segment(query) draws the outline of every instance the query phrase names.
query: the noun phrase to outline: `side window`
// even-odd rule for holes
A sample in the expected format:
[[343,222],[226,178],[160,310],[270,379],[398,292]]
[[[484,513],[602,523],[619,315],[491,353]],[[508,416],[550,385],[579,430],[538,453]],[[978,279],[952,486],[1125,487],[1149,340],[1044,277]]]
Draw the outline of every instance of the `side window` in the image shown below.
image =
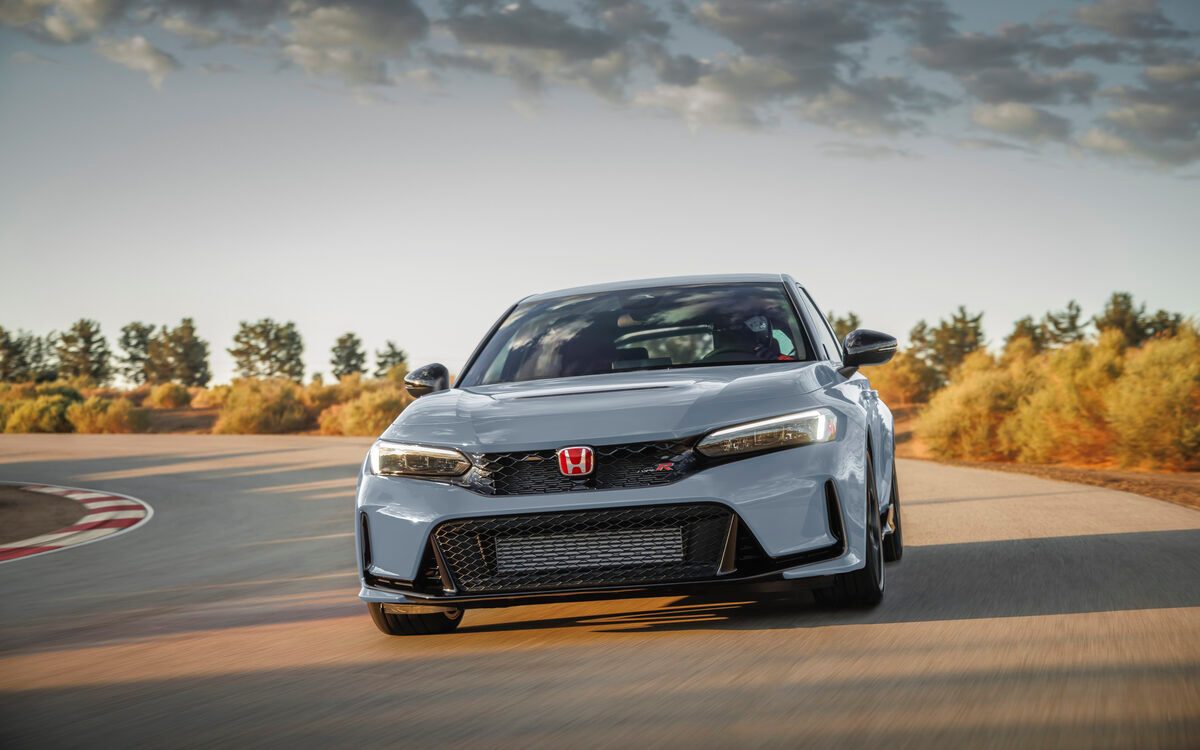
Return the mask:
[[806,316],[813,322],[814,331],[812,332],[817,344],[821,346],[829,360],[840,364],[842,360],[840,345],[826,319],[805,289],[797,286],[800,298],[805,309]]

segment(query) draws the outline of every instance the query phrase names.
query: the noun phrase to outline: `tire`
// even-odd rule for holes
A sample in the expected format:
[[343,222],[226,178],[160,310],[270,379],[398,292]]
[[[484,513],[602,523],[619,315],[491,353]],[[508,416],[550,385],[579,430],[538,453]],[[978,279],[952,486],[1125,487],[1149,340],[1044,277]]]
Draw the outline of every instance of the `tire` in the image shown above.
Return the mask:
[[455,610],[451,613],[438,612],[427,614],[397,614],[384,612],[381,604],[369,603],[367,605],[372,621],[381,632],[390,636],[415,635],[431,635],[448,633],[457,629],[462,619],[462,609]]
[[890,502],[893,529],[891,534],[884,538],[883,547],[884,562],[893,562],[901,560],[903,553],[902,520],[898,484],[895,469],[893,468],[891,485]]
[[814,597],[820,602],[842,607],[872,607],[879,604],[882,600],[885,587],[883,557],[882,528],[877,494],[873,477],[873,461],[868,453],[866,469],[866,487],[867,497],[866,520],[867,527],[866,562],[863,568],[835,576],[832,587],[814,590]]

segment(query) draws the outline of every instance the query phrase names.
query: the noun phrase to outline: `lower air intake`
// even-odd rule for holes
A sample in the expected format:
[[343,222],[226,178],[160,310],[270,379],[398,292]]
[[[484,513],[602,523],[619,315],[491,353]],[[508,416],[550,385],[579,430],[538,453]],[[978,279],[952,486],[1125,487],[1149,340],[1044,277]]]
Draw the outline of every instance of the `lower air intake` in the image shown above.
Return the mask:
[[434,531],[434,539],[451,579],[460,593],[527,591],[682,581],[715,577],[719,571],[732,516],[729,510],[713,503],[579,511],[459,520],[443,523]]

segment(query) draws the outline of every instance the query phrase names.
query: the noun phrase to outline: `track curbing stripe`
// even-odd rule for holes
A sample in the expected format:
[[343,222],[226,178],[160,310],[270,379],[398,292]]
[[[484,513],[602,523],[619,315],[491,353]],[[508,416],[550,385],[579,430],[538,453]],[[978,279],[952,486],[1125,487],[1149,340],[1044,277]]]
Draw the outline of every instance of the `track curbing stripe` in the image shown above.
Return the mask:
[[117,536],[141,526],[153,516],[153,508],[146,502],[123,494],[90,489],[31,483],[0,482],[29,491],[64,497],[79,503],[85,514],[70,526],[42,535],[0,545],[0,564],[26,558],[50,553]]

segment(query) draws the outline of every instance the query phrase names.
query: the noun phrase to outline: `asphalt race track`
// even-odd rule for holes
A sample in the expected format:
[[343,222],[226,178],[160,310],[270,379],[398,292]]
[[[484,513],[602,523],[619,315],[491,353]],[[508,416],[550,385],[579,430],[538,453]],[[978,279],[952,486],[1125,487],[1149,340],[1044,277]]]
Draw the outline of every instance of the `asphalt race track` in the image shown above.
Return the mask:
[[147,525],[109,540],[0,565],[0,747],[264,746],[675,747],[1200,747],[1200,511],[1123,493],[1027,477],[911,461],[900,464],[907,549],[903,562],[889,566],[886,602],[873,612],[840,612],[819,608],[804,594],[787,601],[644,599],[469,612],[458,634],[419,638],[388,638],[375,631],[356,595],[351,532],[354,476],[369,440],[305,437],[2,435],[0,439],[0,480],[54,483],[124,493],[150,502],[156,514]]

